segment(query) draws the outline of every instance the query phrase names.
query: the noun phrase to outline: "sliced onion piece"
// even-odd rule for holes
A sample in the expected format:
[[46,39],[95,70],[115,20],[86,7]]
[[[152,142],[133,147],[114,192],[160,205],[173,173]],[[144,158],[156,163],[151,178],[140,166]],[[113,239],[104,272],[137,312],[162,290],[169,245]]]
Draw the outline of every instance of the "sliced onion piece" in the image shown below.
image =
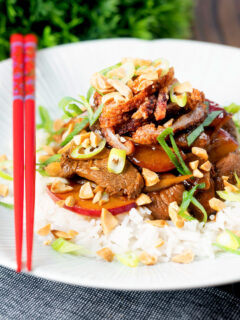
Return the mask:
[[108,162],[108,171],[112,173],[119,174],[123,171],[125,166],[126,160],[126,151],[124,150],[119,149],[115,148],[112,148],[109,155]]
[[97,148],[95,148],[92,152],[86,153],[79,153],[80,150],[84,148],[81,146],[76,147],[71,153],[70,157],[74,159],[78,159],[82,160],[85,159],[89,159],[101,152],[104,148],[106,144],[106,140],[104,138],[99,144]]
[[175,103],[180,107],[184,107],[186,105],[187,101],[187,93],[185,92],[181,94],[176,95],[174,91],[174,88],[180,84],[178,83],[174,84],[171,88],[170,92],[170,96],[171,102]]
[[124,84],[128,82],[134,75],[135,71],[135,67],[133,63],[134,62],[128,62],[124,63],[118,68],[112,70],[107,73],[107,78],[121,80]]

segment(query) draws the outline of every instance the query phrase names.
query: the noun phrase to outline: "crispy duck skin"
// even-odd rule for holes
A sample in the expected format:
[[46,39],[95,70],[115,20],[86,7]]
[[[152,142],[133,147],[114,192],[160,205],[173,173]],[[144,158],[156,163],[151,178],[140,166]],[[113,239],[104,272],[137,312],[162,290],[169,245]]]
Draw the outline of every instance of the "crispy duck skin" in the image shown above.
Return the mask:
[[204,100],[205,102],[205,97],[204,93],[200,91],[197,89],[193,89],[191,93],[189,93],[187,99],[187,103],[186,107],[190,109],[190,110],[194,110],[199,104],[203,104]]
[[168,91],[168,87],[165,87],[159,91],[158,97],[156,105],[156,108],[154,114],[156,120],[159,121],[165,118],[166,114],[167,104],[168,98],[169,100]]
[[[106,192],[110,195],[125,195],[132,199],[136,198],[139,194],[144,186],[144,182],[142,176],[134,166],[127,160],[124,170],[121,174],[110,173],[108,170],[108,162],[109,150],[105,149],[101,154],[97,155],[97,158],[86,160],[77,160],[71,159],[68,152],[64,153],[61,160],[61,164],[62,172],[61,176],[65,178],[70,178],[76,175],[94,182],[98,185],[104,188]],[[97,167],[99,170],[94,169]]]
[[157,144],[157,138],[159,135],[164,129],[164,128],[160,126],[157,129],[156,127],[152,122],[151,124],[147,124],[137,129],[136,132],[133,133],[132,138],[135,143],[142,144],[149,144],[147,145]]

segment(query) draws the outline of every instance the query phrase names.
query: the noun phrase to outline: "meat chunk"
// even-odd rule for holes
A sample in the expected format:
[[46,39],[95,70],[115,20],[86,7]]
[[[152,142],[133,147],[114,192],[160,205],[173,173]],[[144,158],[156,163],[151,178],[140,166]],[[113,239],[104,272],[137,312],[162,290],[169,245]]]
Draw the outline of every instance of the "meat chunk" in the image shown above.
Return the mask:
[[135,113],[131,116],[133,120],[134,119],[144,119],[144,120],[149,118],[153,113],[156,105],[157,100],[155,96],[156,95],[151,95],[151,96],[146,98],[144,102],[143,102]]
[[189,129],[196,126],[201,123],[203,122],[207,115],[207,112],[206,105],[202,104],[203,105],[198,105],[195,109],[186,114],[183,115],[176,120],[172,126],[174,132],[177,132],[183,130]]
[[133,133],[132,138],[135,143],[144,144],[156,144],[157,142],[157,138],[159,135],[164,129],[164,128],[160,126],[157,129],[153,123],[149,124],[147,124],[137,129],[137,131]]
[[234,171],[240,178],[240,153],[238,152],[233,152],[235,153],[230,153],[225,157],[216,163],[216,168],[215,166],[216,172],[216,177],[215,181],[216,185],[216,190],[223,190],[224,188],[223,179],[222,181],[222,176],[229,176],[229,180],[227,180],[231,183],[236,184],[236,180],[234,176]]
[[187,137],[190,134],[188,133],[180,133],[175,139],[176,142],[179,147],[184,150],[191,150],[193,146],[194,147],[197,147],[205,149],[209,146],[210,142],[210,138],[208,134],[204,132],[203,131],[200,135],[194,142],[191,146],[188,146]]
[[169,97],[168,94],[168,88],[166,87],[159,91],[156,107],[154,114],[156,120],[158,121],[164,119],[166,115],[167,103]]
[[237,132],[236,127],[232,119],[230,119],[222,128],[226,131],[236,140],[237,140]]
[[[61,162],[62,173],[62,177],[69,178],[77,175],[84,178],[94,182],[98,185],[102,187],[111,195],[126,195],[130,198],[135,198],[141,191],[144,185],[143,178],[137,170],[131,163],[127,161],[123,172],[120,174],[109,173],[107,166],[108,162],[109,150],[106,150],[99,155],[98,158],[94,158],[89,160],[77,160],[71,159],[67,153],[63,155]],[[95,170],[96,166],[99,170]]]
[[131,141],[127,140],[123,142],[120,140],[120,136],[117,134],[115,134],[114,130],[111,128],[104,128],[106,129],[102,129],[102,133],[106,139],[109,145],[115,148],[125,150],[127,155],[132,154],[134,151],[134,143]]
[[185,189],[183,185],[184,184],[178,184],[162,190],[158,192],[152,192],[148,193],[152,201],[153,202],[148,205],[148,208],[152,211],[152,215],[155,217],[153,218],[167,220],[169,219],[168,207],[171,202],[176,201],[180,205],[182,201],[182,196]]
[[205,97],[204,93],[196,89],[193,89],[191,93],[188,94],[187,105],[188,108],[192,110],[196,108],[199,104],[203,104],[204,100],[205,102]]

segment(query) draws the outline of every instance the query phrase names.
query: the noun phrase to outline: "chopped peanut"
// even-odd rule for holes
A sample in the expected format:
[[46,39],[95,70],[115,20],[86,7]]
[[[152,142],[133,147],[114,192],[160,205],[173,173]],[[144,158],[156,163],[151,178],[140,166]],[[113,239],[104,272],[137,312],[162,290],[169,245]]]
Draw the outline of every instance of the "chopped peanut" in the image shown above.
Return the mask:
[[8,195],[9,191],[9,189],[7,185],[1,184],[0,185],[0,196],[5,197]]
[[187,264],[192,262],[194,258],[194,255],[192,251],[190,250],[186,250],[181,254],[177,255],[173,257],[172,256],[172,261],[178,263],[180,263]]
[[114,257],[114,253],[110,250],[112,249],[110,249],[106,247],[107,248],[103,248],[97,251],[96,253],[102,258],[108,262],[112,262],[112,261]]
[[222,176],[223,181],[228,181],[229,180],[229,176]]
[[204,162],[200,167],[200,169],[202,169],[204,171],[209,172],[211,170],[211,166],[212,166],[210,162],[208,161]]
[[197,169],[199,164],[199,160],[195,160],[197,161],[193,161],[189,163],[189,165],[192,170],[196,170]]
[[2,154],[4,155],[0,155],[0,162],[8,160],[7,156],[5,155],[7,154]]
[[143,193],[136,199],[136,204],[139,206],[145,205],[151,203],[152,201],[149,196]]
[[193,147],[192,149],[192,153],[194,154],[200,158],[205,159],[203,160],[208,160],[208,155],[205,149],[197,147]]
[[196,169],[194,170],[193,171],[193,176],[197,178],[202,178],[204,176],[202,172],[200,170]]
[[54,177],[58,177],[61,171],[61,166],[59,162],[53,162],[49,164],[45,167],[46,174],[47,173],[49,176]]
[[54,180],[51,186],[51,191],[54,193],[65,193],[73,190],[73,188],[71,186],[67,185],[63,182],[59,180],[55,179],[57,180]]
[[100,136],[91,131],[90,136],[90,143],[92,147],[96,148],[101,140]]
[[224,186],[226,191],[231,192],[235,192],[239,191],[239,188],[234,185],[230,183],[226,180],[222,181],[224,182]]
[[169,205],[168,212],[169,210],[169,215],[171,219],[177,228],[182,228],[184,225],[184,219],[180,216],[178,214],[180,208],[179,207],[176,201],[172,202]]
[[53,129],[54,131],[58,131],[63,127],[64,123],[65,122],[61,119],[56,119],[53,124]]
[[100,201],[102,197],[102,191],[98,191],[95,195],[92,201],[94,203],[96,203]]
[[226,206],[224,202],[214,197],[210,199],[209,202],[210,207],[214,210],[218,211],[223,210]]
[[104,192],[102,196],[102,198],[99,202],[99,206],[101,206],[105,203],[109,201],[109,194],[105,192]]
[[90,199],[94,197],[94,196],[91,185],[88,181],[87,183],[83,184],[80,189],[79,193],[79,197],[82,199]]
[[89,168],[92,170],[97,171],[101,170],[98,168],[99,167],[94,166]]
[[106,235],[110,233],[118,224],[118,220],[107,210],[108,209],[102,208],[101,215],[101,226],[102,224],[103,233]]
[[149,254],[146,252],[142,252],[140,256],[139,257],[140,262],[141,262],[146,265],[152,265],[156,264],[157,261],[157,257],[155,256],[153,256]]
[[71,240],[73,237],[68,233],[63,231],[55,230],[51,230],[51,232],[54,236],[56,238],[62,238],[67,240]]
[[168,224],[166,220],[147,220],[146,223],[148,223],[156,227],[162,228],[166,226],[168,226]]
[[75,198],[71,195],[69,196],[65,199],[65,205],[69,207],[73,207],[75,204]]
[[164,128],[167,128],[172,126],[174,119],[173,118],[169,120],[165,123],[163,125]]
[[96,193],[99,191],[104,192],[104,188],[98,185],[94,190],[93,192]]
[[159,239],[156,244],[155,247],[158,248],[164,245],[164,243],[165,243],[163,239],[159,238]]
[[142,174],[145,181],[145,185],[148,186],[152,186],[156,184],[158,181],[159,183],[159,178],[157,174],[154,172],[148,169],[144,168],[142,170]]
[[45,236],[49,234],[50,232],[51,226],[52,225],[48,224],[47,225],[41,228],[37,231],[37,234],[41,236]]
[[174,87],[174,92],[178,93],[179,94],[186,93],[184,92],[189,92],[191,93],[193,89],[191,84],[190,83],[186,81],[186,82],[181,83]]
[[45,145],[41,148],[50,156],[51,156],[55,154],[53,147],[52,147],[48,145]]
[[90,132],[84,132],[74,137],[74,141],[76,144],[77,145],[81,145],[85,139],[89,139],[90,137]]
[[42,243],[45,245],[50,245],[51,244],[51,240],[46,240]]
[[58,150],[58,154],[62,154],[73,147],[75,144],[76,143],[72,140],[68,143],[62,148]]
[[87,138],[83,140],[85,141],[82,142],[82,147],[86,148],[90,146],[90,140],[91,139]]
[[67,129],[62,136],[62,141],[64,141],[67,136],[73,131],[74,127],[73,123],[70,123]]
[[60,201],[56,201],[56,203],[59,207],[63,208],[61,207],[64,207],[65,203],[65,200],[58,200]]
[[70,230],[68,233],[70,237],[71,236],[73,238],[80,233],[78,233],[78,232],[74,230]]
[[41,162],[44,162],[50,158],[50,155],[40,155],[38,159],[40,163]]

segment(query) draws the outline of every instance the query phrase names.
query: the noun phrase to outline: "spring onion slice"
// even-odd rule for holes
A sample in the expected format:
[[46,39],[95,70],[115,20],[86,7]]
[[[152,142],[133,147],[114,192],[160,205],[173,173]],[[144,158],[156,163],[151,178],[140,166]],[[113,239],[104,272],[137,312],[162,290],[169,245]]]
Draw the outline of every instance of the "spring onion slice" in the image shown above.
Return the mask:
[[230,105],[226,106],[224,106],[224,108],[227,112],[235,114],[236,113],[240,111],[240,105],[234,104],[236,103],[231,103]]
[[46,160],[45,161],[40,163],[39,165],[43,167],[44,167],[51,163],[55,162],[59,162],[61,158],[61,154],[56,154],[50,157]]
[[119,149],[115,148],[112,148],[109,155],[108,162],[108,171],[112,173],[119,174],[123,171],[125,166],[126,160],[126,151],[124,150]]
[[47,177],[49,176],[47,172],[41,167],[35,170],[41,175]]
[[184,171],[186,175],[188,175],[192,174],[192,173],[187,166],[184,161],[178,148],[173,136],[173,133],[170,133],[170,140],[174,151]]
[[8,209],[13,209],[14,207],[14,205],[13,204],[7,203],[0,201],[0,206],[4,207]]
[[103,107],[103,102],[97,109],[93,115],[90,123],[91,126],[97,121],[102,111]]
[[93,111],[91,106],[90,104],[84,96],[80,95],[79,96],[81,99],[81,104],[87,109],[89,121],[91,124],[91,120],[89,119],[91,119],[93,115]]
[[0,178],[4,178],[3,179],[12,181],[13,179],[13,177],[1,170],[0,171]]
[[82,146],[77,146],[76,149],[75,147],[71,153],[71,158],[76,159],[89,159],[101,152],[104,148],[106,144],[106,140],[104,139],[103,141],[102,139],[98,146],[92,152],[86,153],[79,153],[79,149],[80,151],[82,148]]
[[240,246],[240,238],[232,232],[230,230],[226,229],[226,230],[222,232],[217,236],[216,243],[224,246],[231,249],[238,249]]
[[170,160],[175,166],[179,172],[183,175],[185,175],[185,172],[181,166],[177,158],[173,152],[167,144],[165,140],[166,137],[171,133],[172,133],[172,128],[166,128],[157,138],[158,141],[161,146],[167,154]]
[[171,102],[175,103],[180,107],[184,107],[186,105],[187,101],[187,93],[185,92],[181,94],[177,95],[174,92],[174,88],[180,83],[176,83],[171,87],[170,94],[170,98]]
[[83,111],[74,103],[71,102],[75,102],[80,104],[82,103],[78,100],[68,96],[61,99],[58,105],[64,112],[67,116],[71,118],[80,115]]
[[237,184],[237,187],[240,188],[240,180],[236,172],[234,172],[234,176],[236,180]]
[[99,73],[103,74],[104,75],[105,75],[110,71],[116,68],[121,66],[121,62],[120,62],[116,64],[106,68],[102,69]]
[[189,146],[199,137],[199,135],[204,131],[204,127],[209,126],[213,121],[222,111],[214,111],[210,113],[201,125],[200,125],[187,136],[188,147]]
[[[205,187],[205,183],[201,183],[203,184],[198,184],[194,186],[191,190],[187,191],[184,191],[183,195],[183,199],[180,207],[180,211],[177,213],[181,216],[187,219],[188,220],[190,220],[189,216],[186,217],[185,210],[186,212],[193,198],[193,196],[195,192],[197,189],[201,189]],[[192,218],[191,220],[195,218],[191,217]]]
[[217,193],[219,196],[221,198],[226,201],[235,202],[240,202],[240,192],[235,192],[221,191],[217,191]]
[[129,267],[137,267],[139,263],[139,259],[138,259],[137,255],[131,252],[127,253],[121,254],[116,255],[116,257],[119,261],[120,262],[125,265]]
[[73,243],[69,241],[65,240],[62,238],[58,238],[51,245],[54,250],[60,253],[78,254],[83,254],[83,247],[79,245]]
[[162,76],[166,75],[169,71],[169,61],[163,58],[161,58],[154,60],[152,63],[152,65],[157,67],[158,68],[162,70],[161,76]]
[[199,209],[203,214],[203,218],[202,222],[206,223],[208,218],[207,212],[206,211],[202,204],[194,197],[193,197],[191,201],[191,203]]
[[41,123],[37,125],[37,129],[41,129],[41,128],[48,132],[51,132],[52,128],[52,123],[53,123],[49,114],[48,110],[42,106],[39,106],[39,113],[41,121]]
[[60,145],[63,147],[64,146],[71,141],[74,136],[76,135],[83,129],[88,125],[89,121],[89,120],[86,116],[81,122],[76,124],[72,132],[66,137],[64,141],[62,141]]
[[[50,134],[49,135],[47,139],[46,144],[49,145],[53,140],[54,142],[54,136],[59,135],[66,129],[64,128],[60,128],[59,130],[55,131],[54,131]],[[38,152],[42,150],[42,148],[40,148],[35,152]]]
[[239,255],[240,255],[240,250],[232,249],[228,247],[222,245],[218,243],[213,243],[213,245],[224,251]]
[[87,92],[86,98],[89,103],[90,101],[90,100],[93,95],[95,91],[95,88],[91,86],[90,87]]

